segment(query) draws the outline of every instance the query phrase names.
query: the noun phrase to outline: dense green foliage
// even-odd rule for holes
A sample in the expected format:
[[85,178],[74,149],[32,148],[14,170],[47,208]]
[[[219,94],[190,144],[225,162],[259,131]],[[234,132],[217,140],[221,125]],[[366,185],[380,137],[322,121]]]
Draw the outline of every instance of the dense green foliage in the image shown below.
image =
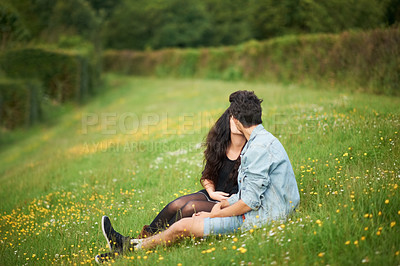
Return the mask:
[[182,0],[162,1],[164,0],[150,1],[143,0],[141,1],[124,1],[124,4],[117,7],[106,28],[105,36],[106,46],[120,48],[142,49],[148,47],[154,48],[169,47],[186,47],[195,46],[203,42],[205,35],[205,31],[207,27],[206,12],[200,1],[192,0]]
[[331,87],[342,87],[378,93],[393,95],[400,95],[400,31],[396,29],[387,29],[356,33],[345,32],[337,35],[329,34],[294,36],[283,37],[263,42],[252,41],[236,46],[217,48],[189,49],[168,49],[150,52],[108,51],[104,53],[104,69],[110,71],[115,71],[127,74],[206,78],[218,78],[227,80],[252,79],[261,79],[270,81],[307,83],[315,81],[318,86],[327,85]]
[[[101,21],[101,16],[97,16],[95,11],[92,7],[89,2],[85,0],[58,1],[50,0],[17,0],[15,1],[5,0],[0,3],[0,6],[14,6],[18,13],[22,24],[26,26],[26,29],[29,34],[28,40],[32,42],[47,42],[57,43],[62,36],[73,36],[77,35],[85,39],[94,41]],[[16,43],[11,41],[6,45],[11,46]]]
[[90,94],[94,93],[95,87],[98,83],[99,75],[97,68],[96,61],[87,54],[79,52],[55,50],[51,50],[40,48],[25,48],[23,49],[8,50],[0,55],[0,67],[7,76],[13,78],[34,78],[39,80],[43,83],[45,95],[59,102],[70,100],[82,101]]
[[398,22],[398,15],[390,15],[390,10],[400,6],[395,1],[363,0],[352,1],[342,0],[316,1],[318,0],[301,1],[285,0],[281,1],[271,0],[252,0],[248,1],[220,0],[195,1],[189,5],[185,0],[164,1],[154,0],[150,1],[123,1],[113,12],[110,18],[105,24],[105,37],[106,47],[118,49],[137,49],[171,47],[177,46],[183,47],[231,45],[240,43],[250,39],[263,39],[290,34],[319,33],[336,33],[351,29],[363,30],[386,26]]
[[[50,42],[57,43],[61,37],[78,35],[83,39],[93,41],[96,47],[103,45],[107,48],[120,49],[156,49],[168,47],[190,47],[230,45],[253,39],[262,40],[284,35],[314,33],[336,33],[348,30],[365,30],[386,27],[398,24],[400,20],[400,0],[328,0],[324,1],[312,0],[303,1],[297,0],[251,0],[247,1],[233,0],[207,0],[203,1],[187,0],[139,0],[135,1],[123,0],[119,1],[79,0],[64,1],[60,0],[3,0],[0,4],[1,16],[0,21],[3,34],[3,47],[13,45],[16,41],[29,40],[33,42]],[[12,31],[14,38],[8,37]]]
[[[41,0],[21,0],[11,1],[5,0],[0,2],[0,73],[3,104],[0,107],[0,113],[2,114],[1,127],[10,128],[25,125],[30,125],[37,120],[41,99],[49,99],[56,104],[70,100],[78,102],[84,101],[89,95],[93,95],[98,87],[101,70],[96,42],[97,30],[101,20],[95,12],[102,13],[100,4],[95,4],[99,11],[94,10],[86,0],[57,1]],[[32,92],[32,87],[40,87],[41,93]],[[34,104],[33,99],[37,99],[38,104]],[[32,86],[38,82],[40,86]],[[37,43],[33,45],[28,43]]]
[[41,119],[42,115],[41,103],[42,99],[42,88],[40,82],[33,80],[16,80],[0,79],[0,127],[9,128],[14,128],[18,126],[24,125],[28,126],[33,124]]
[[1,43],[0,50],[4,50],[9,43],[14,43],[19,41],[23,41],[29,37],[29,33],[27,28],[21,18],[20,14],[10,5],[4,3],[0,3],[0,30],[1,36],[0,41]]
[[30,48],[21,48],[8,50],[0,54],[0,71],[8,78],[3,78],[0,84],[0,100],[1,126],[7,128],[13,128],[17,126],[30,125],[39,120],[40,116],[40,104],[44,99],[48,99],[55,104],[62,103],[66,101],[74,101],[80,103],[84,101],[90,96],[94,95],[99,88],[100,70],[100,65],[96,56],[91,52],[76,51],[70,50],[48,49],[36,47]]
[[203,149],[200,145],[211,126],[228,105],[229,93],[239,89],[252,89],[262,100],[264,127],[279,139],[289,155],[299,187],[301,199],[298,211],[286,223],[277,222],[252,231],[205,239],[188,239],[169,247],[160,247],[155,250],[130,253],[116,260],[117,265],[286,265],[398,265],[400,261],[400,179],[399,97],[331,91],[323,87],[319,90],[311,90],[305,87],[267,83],[227,82],[212,80],[181,80],[106,75],[108,91],[86,105],[74,108],[58,119],[57,124],[31,129],[17,142],[0,149],[0,236],[0,265],[37,265],[94,264],[94,255],[108,250],[100,225],[101,215],[110,216],[116,230],[126,235],[136,236],[144,224],[148,224],[165,204],[179,196],[201,189],[199,182],[202,169]]

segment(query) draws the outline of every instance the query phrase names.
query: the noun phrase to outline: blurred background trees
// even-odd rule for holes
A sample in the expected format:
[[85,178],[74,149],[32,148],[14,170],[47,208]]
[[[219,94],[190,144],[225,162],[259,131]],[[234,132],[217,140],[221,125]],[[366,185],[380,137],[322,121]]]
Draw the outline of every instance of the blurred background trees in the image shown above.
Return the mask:
[[204,42],[205,34],[210,25],[204,5],[200,1],[192,0],[172,0],[168,1],[160,0],[155,0],[151,1],[145,0],[130,1],[126,0],[121,2],[111,13],[110,18],[105,20],[102,28],[104,44],[107,48],[124,49],[156,49],[166,47],[193,47],[198,46]]
[[11,5],[5,4],[0,4],[0,22],[1,44],[0,49],[2,50],[6,48],[7,44],[25,40],[29,38],[30,33],[28,29],[24,23],[19,13]]
[[1,45],[2,49],[21,43],[31,42],[36,43],[51,43],[66,42],[66,38],[71,38],[70,43],[78,45],[80,41],[90,41],[105,48],[142,50],[169,47],[198,47],[228,45],[233,45],[252,39],[263,40],[282,35],[313,33],[335,33],[347,30],[363,30],[387,27],[400,22],[400,0],[250,0],[246,1],[232,0],[206,0],[202,1],[190,0],[137,0],[133,1],[123,0],[119,1],[105,0],[2,0],[0,4],[0,19]]
[[[0,136],[3,129],[33,124],[51,116],[57,105],[69,101],[83,103],[101,90],[101,72],[106,71],[119,71],[137,74],[149,73],[161,75],[193,76],[234,80],[245,78],[267,78],[285,82],[291,81],[300,82],[311,80],[322,82],[327,79],[331,84],[342,84],[360,88],[364,91],[373,91],[398,96],[399,72],[399,40],[400,0],[201,0],[0,0]],[[171,49],[153,53],[139,52],[135,50],[149,51],[172,47],[213,47],[226,46],[219,48],[181,50]],[[322,34],[310,36],[301,36],[310,33],[342,33],[333,35]],[[256,42],[274,38],[268,42]]]

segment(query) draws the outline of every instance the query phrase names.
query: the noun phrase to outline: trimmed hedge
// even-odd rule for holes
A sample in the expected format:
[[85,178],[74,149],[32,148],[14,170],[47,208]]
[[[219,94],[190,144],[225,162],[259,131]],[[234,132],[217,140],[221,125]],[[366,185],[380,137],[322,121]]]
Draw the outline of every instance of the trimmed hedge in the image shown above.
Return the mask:
[[95,53],[70,50],[53,50],[37,47],[32,48],[27,48],[8,50],[0,54],[0,74],[5,77],[0,82],[0,126],[6,128],[11,129],[19,126],[30,125],[43,117],[40,105],[41,100],[45,97],[55,102],[62,103],[68,101],[82,102],[90,96],[94,94],[99,87],[99,83],[101,71],[99,61],[100,57],[93,56]]
[[0,126],[11,129],[20,126],[29,126],[40,120],[42,117],[41,101],[42,97],[42,88],[40,83],[36,80],[16,80],[2,79],[0,82]]
[[64,102],[69,100],[82,101],[90,95],[94,94],[99,81],[100,73],[99,67],[94,56],[87,53],[72,51],[50,50],[39,48],[26,48],[7,51],[0,55],[0,67],[8,78],[28,78],[37,79],[42,82],[45,95],[59,102]]
[[392,95],[400,95],[400,29],[381,29],[365,32],[345,32],[341,34],[325,34],[294,36],[288,36],[262,42],[252,41],[236,46],[216,48],[192,49],[168,49],[157,51],[144,52],[134,51],[106,51],[103,55],[104,70],[120,72],[126,74],[205,78],[214,78],[231,80],[248,79],[256,79],[283,82],[316,83],[335,87],[342,86],[368,92]]

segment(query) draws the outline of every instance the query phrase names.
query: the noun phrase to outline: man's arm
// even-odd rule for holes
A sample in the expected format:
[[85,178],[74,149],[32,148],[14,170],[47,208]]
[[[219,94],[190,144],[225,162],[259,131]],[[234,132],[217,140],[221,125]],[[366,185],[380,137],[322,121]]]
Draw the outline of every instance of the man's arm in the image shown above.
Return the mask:
[[217,217],[225,217],[236,216],[241,215],[251,210],[252,209],[248,206],[241,200],[238,201],[232,205],[229,205],[229,203],[227,200],[223,200],[223,201],[215,205],[211,211],[212,212],[200,212],[195,214],[194,216],[197,216],[205,218],[208,217],[212,218]]
[[227,202],[227,206],[224,207],[226,207],[230,205],[232,205],[238,201],[239,200],[239,196],[237,192],[236,194],[232,194],[227,200],[226,198]]
[[224,201],[218,204],[220,206],[215,206],[212,210],[209,217],[213,218],[216,217],[225,217],[236,216],[241,215],[248,212],[252,209],[241,200],[240,200],[233,204],[234,205],[229,205],[229,201]]
[[244,171],[244,177],[242,183],[242,188],[241,195],[240,199],[248,206],[253,210],[257,210],[261,205],[261,195],[264,194],[270,185],[271,181],[269,174],[272,163],[274,163],[274,159],[270,152],[262,146],[257,145],[253,145],[250,149],[247,150],[247,164]]

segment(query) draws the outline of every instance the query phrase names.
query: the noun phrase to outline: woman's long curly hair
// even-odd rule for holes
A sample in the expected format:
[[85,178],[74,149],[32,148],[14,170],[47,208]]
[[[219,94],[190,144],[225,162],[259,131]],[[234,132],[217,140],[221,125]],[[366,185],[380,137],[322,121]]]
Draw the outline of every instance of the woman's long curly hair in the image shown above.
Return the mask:
[[[218,183],[219,172],[221,168],[226,157],[226,152],[231,142],[230,117],[229,109],[227,109],[216,122],[209,132],[207,136],[206,141],[204,144],[206,147],[204,154],[205,167],[200,181],[202,182],[205,179],[211,180],[216,188]],[[234,168],[230,174],[229,178],[229,182],[237,182],[238,169],[240,164],[240,156],[235,164]]]

